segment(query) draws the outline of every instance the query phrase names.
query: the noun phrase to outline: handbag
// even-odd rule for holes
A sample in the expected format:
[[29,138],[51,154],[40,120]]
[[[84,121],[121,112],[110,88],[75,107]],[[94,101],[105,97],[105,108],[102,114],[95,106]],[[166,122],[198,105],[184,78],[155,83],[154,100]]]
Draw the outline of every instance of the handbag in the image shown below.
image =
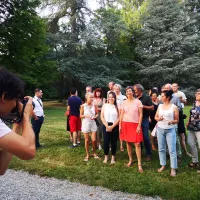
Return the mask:
[[152,136],[155,137],[156,137],[157,133],[156,135],[157,125],[157,123],[151,133]]

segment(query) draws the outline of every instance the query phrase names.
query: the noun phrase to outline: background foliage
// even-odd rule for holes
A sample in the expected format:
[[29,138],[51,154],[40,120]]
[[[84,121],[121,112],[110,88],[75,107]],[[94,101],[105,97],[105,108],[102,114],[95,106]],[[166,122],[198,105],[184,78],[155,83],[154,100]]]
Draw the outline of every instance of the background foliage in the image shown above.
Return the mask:
[[[120,83],[124,86],[138,82],[142,84],[147,88],[155,86],[161,86],[167,82],[178,82],[187,94],[192,96],[194,89],[200,87],[198,80],[200,76],[199,56],[200,42],[200,2],[197,0],[187,0],[183,1],[179,0],[118,0],[114,1],[102,0],[98,1],[100,6],[97,10],[91,10],[86,0],[5,0],[0,2],[0,10],[2,14],[0,17],[0,63],[19,75],[26,82],[26,92],[31,95],[35,87],[41,87],[44,91],[46,98],[58,98],[61,100],[65,98],[70,87],[75,86],[80,92],[84,93],[84,86],[89,85],[96,87],[105,87],[109,81],[114,81]],[[42,11],[46,14],[42,16]]]

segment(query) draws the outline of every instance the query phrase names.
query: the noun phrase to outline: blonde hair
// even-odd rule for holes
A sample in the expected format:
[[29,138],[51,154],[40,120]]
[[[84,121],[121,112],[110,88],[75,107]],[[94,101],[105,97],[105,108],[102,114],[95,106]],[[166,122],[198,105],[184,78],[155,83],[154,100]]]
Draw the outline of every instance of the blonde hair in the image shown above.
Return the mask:
[[87,100],[90,95],[94,96],[95,95],[91,92],[89,92],[85,94],[85,97],[87,103]]

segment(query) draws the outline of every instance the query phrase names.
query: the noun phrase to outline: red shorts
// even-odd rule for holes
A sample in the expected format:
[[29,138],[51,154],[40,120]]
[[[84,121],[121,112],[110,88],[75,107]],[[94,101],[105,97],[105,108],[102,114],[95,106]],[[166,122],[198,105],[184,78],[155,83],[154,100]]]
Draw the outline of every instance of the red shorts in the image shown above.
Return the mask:
[[70,128],[70,132],[82,131],[81,130],[81,121],[80,117],[74,116],[70,116],[69,123]]

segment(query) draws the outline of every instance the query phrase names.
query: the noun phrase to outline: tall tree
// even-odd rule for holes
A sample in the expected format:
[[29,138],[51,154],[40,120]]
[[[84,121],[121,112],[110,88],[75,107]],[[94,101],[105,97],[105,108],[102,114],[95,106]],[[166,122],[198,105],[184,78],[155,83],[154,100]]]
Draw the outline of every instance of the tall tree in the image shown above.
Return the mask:
[[55,72],[55,69],[53,63],[45,58],[47,55],[49,48],[46,44],[46,27],[44,22],[41,18],[37,16],[35,9],[39,4],[39,0],[5,0],[0,2],[0,10],[3,15],[0,15],[1,26],[0,29],[0,64],[4,65],[10,70],[14,72],[19,74],[26,83],[26,90],[28,94],[32,94],[35,87],[43,86],[43,88],[47,87],[51,84],[53,79],[49,80],[49,73]]
[[[175,81],[181,84],[188,85],[193,84],[193,81],[190,81],[191,75],[190,71],[199,74],[199,70],[198,63],[199,57],[197,56],[199,52],[199,33],[194,33],[193,31],[189,31],[191,22],[191,13],[184,12],[184,8],[183,3],[181,3],[177,0],[168,0],[164,1],[160,0],[150,0],[147,9],[147,13],[142,18],[142,28],[139,35],[141,35],[137,38],[138,42],[136,50],[139,55],[141,59],[140,62],[143,66],[140,70],[140,77],[143,82],[146,86],[150,86],[161,85],[166,82],[171,82]],[[192,25],[193,29],[195,27]]]

